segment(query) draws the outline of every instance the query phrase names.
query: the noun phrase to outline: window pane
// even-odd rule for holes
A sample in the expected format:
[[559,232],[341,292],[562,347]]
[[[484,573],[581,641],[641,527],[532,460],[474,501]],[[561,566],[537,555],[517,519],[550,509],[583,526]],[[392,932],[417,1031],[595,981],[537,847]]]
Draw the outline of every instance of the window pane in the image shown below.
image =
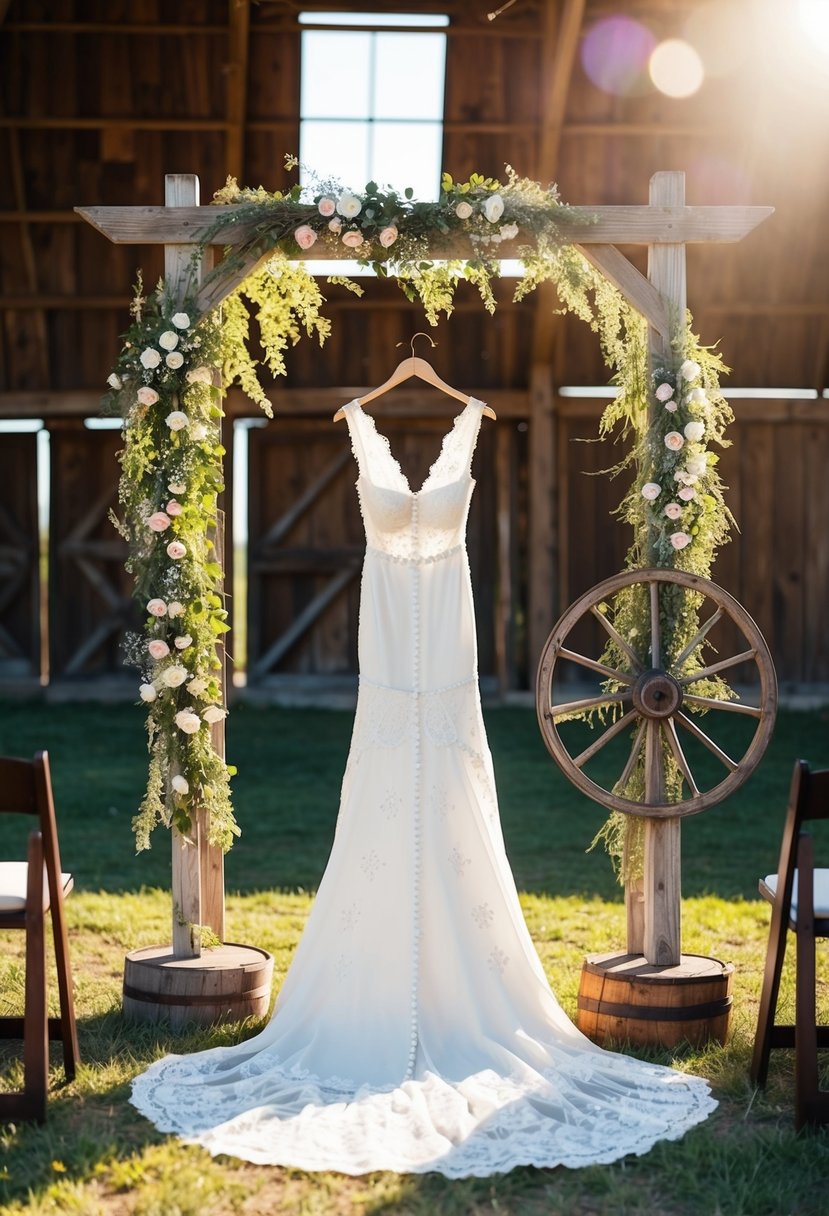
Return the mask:
[[438,123],[408,124],[378,122],[372,125],[373,143],[370,165],[372,177],[381,185],[391,185],[401,190],[408,186],[412,187],[417,197],[426,201],[436,199],[439,191],[442,147],[442,125]]
[[370,67],[372,34],[363,32],[309,31],[302,34],[301,95],[301,115],[306,118],[339,116],[345,118],[366,118],[369,114]]
[[300,13],[298,17],[299,24],[308,25],[357,25],[445,27],[449,25],[448,15],[407,13],[357,12],[348,13],[329,11],[310,13]]
[[368,156],[370,125],[362,122],[334,122],[317,120],[302,122],[300,128],[300,162],[321,177],[338,179],[344,186],[360,191],[370,179],[370,172]]
[[411,34],[379,33],[375,35],[376,67],[374,95],[372,101],[372,115],[385,118],[411,118],[443,120],[446,37],[441,34]]

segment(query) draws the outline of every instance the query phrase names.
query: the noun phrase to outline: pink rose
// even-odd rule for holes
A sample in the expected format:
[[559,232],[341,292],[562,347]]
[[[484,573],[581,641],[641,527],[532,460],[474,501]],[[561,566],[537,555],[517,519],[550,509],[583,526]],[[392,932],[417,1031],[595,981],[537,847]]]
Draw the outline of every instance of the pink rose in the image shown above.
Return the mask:
[[159,598],[152,598],[147,605],[147,611],[152,615],[156,617],[163,617],[167,612],[167,606],[164,600]]
[[398,230],[395,225],[390,225],[382,230],[379,235],[379,239],[380,243],[383,248],[388,248],[398,239]]
[[320,214],[326,218],[333,216],[336,209],[336,204],[334,200],[327,196],[323,196],[318,203],[318,209]]
[[302,225],[295,230],[294,238],[299,247],[304,250],[309,249],[317,241],[317,233],[308,225]]
[[681,550],[691,543],[691,536],[684,532],[679,531],[671,535],[670,540],[673,547],[677,550]]
[[348,230],[343,234],[341,239],[343,244],[349,248],[358,248],[363,242],[363,236],[358,230]]
[[159,660],[170,654],[169,646],[163,641],[159,639],[149,641],[147,649],[152,658]]
[[685,502],[691,501],[696,495],[696,491],[690,486],[685,486],[678,491],[678,497]]
[[657,399],[661,402],[667,402],[673,395],[674,389],[668,382],[663,382],[656,388],[655,393]]
[[672,520],[676,520],[681,516],[683,508],[677,502],[670,502],[665,507],[664,512],[667,517]]
[[670,431],[665,435],[664,440],[665,446],[673,451],[677,451],[681,450],[685,442],[683,435],[676,431]]
[[143,385],[137,392],[137,399],[139,403],[145,406],[150,406],[158,402],[159,398],[159,394],[151,388]]
[[670,412],[675,412],[677,408],[677,404],[675,400],[670,400],[665,403],[664,408]]
[[185,608],[183,604],[178,601],[173,601],[168,606],[168,615],[172,618],[183,616],[185,613]]
[[179,541],[172,541],[167,547],[166,551],[169,557],[173,559],[179,559],[185,556],[187,551],[185,545]]
[[342,226],[342,222],[336,215],[328,222],[328,229],[334,233],[340,233]]
[[171,525],[171,519],[164,511],[159,511],[152,514],[146,521],[149,528],[155,532],[160,533],[166,530]]
[[658,498],[661,492],[661,486],[657,483],[653,482],[649,482],[644,484],[641,490],[642,496],[649,501],[653,501]]
[[180,515],[183,509],[180,503],[173,499],[166,505],[166,513],[172,517],[176,517]]

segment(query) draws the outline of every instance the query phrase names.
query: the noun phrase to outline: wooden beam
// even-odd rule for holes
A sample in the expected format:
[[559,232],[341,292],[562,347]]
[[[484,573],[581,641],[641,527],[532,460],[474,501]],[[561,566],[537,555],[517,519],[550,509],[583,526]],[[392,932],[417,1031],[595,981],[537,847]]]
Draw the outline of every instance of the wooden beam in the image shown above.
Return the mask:
[[[758,206],[623,206],[570,207],[557,218],[563,240],[581,245],[592,244],[649,245],[687,243],[735,242],[741,240],[773,213],[774,208]],[[232,214],[238,207],[183,207],[172,212],[160,206],[109,207],[75,207],[78,214],[115,244],[199,243],[221,214]],[[467,238],[459,237],[432,245],[432,256],[469,258],[475,254]],[[209,240],[211,244],[221,246],[242,244],[250,236],[249,227],[232,225]],[[336,256],[346,259],[353,257],[353,252],[343,248],[342,252],[321,242],[302,254],[303,260],[330,260]],[[499,248],[501,260],[515,257],[515,242],[503,242]]]
[[599,270],[610,282],[614,284],[632,306],[647,319],[650,325],[666,340],[670,341],[670,321],[664,299],[648,280],[614,245],[589,245],[577,247],[586,259]]
[[22,221],[29,223],[44,223],[52,225],[58,223],[75,223],[82,222],[82,217],[70,210],[0,210],[0,223],[18,223]]
[[185,36],[204,35],[223,36],[227,34],[227,27],[219,24],[172,24],[155,22],[145,23],[83,22],[59,21],[37,22],[14,21],[7,24],[5,28],[8,32],[44,34],[88,34],[92,35],[111,34],[123,37],[138,35],[148,35],[153,36],[166,35]]
[[[10,151],[10,174],[15,204],[19,212],[26,213],[26,199],[25,178],[18,131],[10,130],[8,136]],[[38,309],[34,322],[34,326],[37,345],[37,360],[39,377],[42,383],[49,383],[51,379],[48,336],[44,309]],[[28,290],[37,296],[39,287],[37,265],[32,237],[28,222],[24,221],[20,227],[21,251]]]
[[225,144],[225,162],[226,174],[242,181],[244,174],[244,149],[248,75],[250,10],[249,0],[229,0],[229,17],[228,58],[226,88],[227,92],[226,113],[228,125]]
[[205,119],[155,118],[144,117],[74,116],[45,115],[41,117],[13,116],[0,116],[0,129],[43,130],[93,130],[110,129],[156,131],[224,131],[228,124],[225,120]]
[[557,470],[555,402],[552,367],[548,364],[535,364],[530,371],[530,421],[528,455],[529,505],[528,630],[529,671],[534,672],[545,642],[558,614],[556,575],[558,556],[556,549],[557,525]]

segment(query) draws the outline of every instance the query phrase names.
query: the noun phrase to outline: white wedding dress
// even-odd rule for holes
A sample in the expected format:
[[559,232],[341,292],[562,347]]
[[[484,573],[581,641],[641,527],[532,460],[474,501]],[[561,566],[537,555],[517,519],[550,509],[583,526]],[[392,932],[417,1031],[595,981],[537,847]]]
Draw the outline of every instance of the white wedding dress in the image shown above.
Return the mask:
[[528,1164],[582,1166],[645,1152],[659,1139],[676,1139],[717,1106],[704,1080],[598,1048],[574,1027],[555,1000],[523,919],[500,828],[493,772],[480,708],[472,593],[464,537],[473,481],[469,470],[484,405],[472,398],[456,420],[421,490],[413,493],[386,442],[356,400],[345,408],[360,475],[357,484],[367,537],[359,628],[360,690],[333,849],[305,930],[266,1029],[240,1045],[160,1059],[134,1081],[131,1101],[164,1132],[254,1162],[357,1174],[379,1170],[481,1177]]

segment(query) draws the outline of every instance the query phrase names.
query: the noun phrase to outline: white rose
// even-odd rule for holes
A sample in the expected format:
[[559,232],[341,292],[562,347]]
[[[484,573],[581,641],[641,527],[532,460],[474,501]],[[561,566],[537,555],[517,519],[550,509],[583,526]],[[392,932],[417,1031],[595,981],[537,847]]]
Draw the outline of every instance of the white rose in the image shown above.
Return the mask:
[[182,330],[187,329],[190,325],[190,319],[187,313],[180,312],[173,315],[170,322],[178,329]]
[[142,701],[149,703],[154,701],[157,696],[157,691],[155,687],[152,683],[142,683],[139,688],[139,694]]
[[158,351],[153,348],[147,348],[140,354],[140,362],[145,369],[150,370],[158,367],[161,361],[161,357]]
[[691,501],[696,496],[696,491],[689,486],[683,486],[678,492],[678,496],[682,501],[687,502]]
[[173,618],[183,616],[185,612],[184,605],[177,601],[173,601],[168,606],[167,611],[169,617]]
[[183,650],[191,646],[193,640],[190,635],[182,635],[175,638],[174,643],[175,648],[179,650]]
[[199,697],[206,691],[208,684],[207,680],[201,677],[196,677],[187,684],[187,690],[194,696]]
[[490,223],[495,223],[502,217],[504,210],[504,205],[502,197],[497,193],[489,196],[483,204],[482,210],[485,217]]
[[183,411],[173,411],[166,417],[165,421],[171,431],[179,431],[188,426],[189,422],[188,416]]
[[175,723],[185,734],[195,734],[202,726],[201,720],[197,714],[191,710],[181,710],[175,716]]
[[334,233],[339,233],[342,228],[342,221],[335,215],[329,222],[327,226],[330,231]]
[[185,778],[179,774],[173,777],[171,782],[172,788],[175,792],[181,795],[185,795],[189,793],[189,785]]
[[688,473],[696,477],[702,476],[706,472],[707,464],[707,458],[703,452],[688,459],[686,465]]
[[499,231],[502,239],[507,240],[514,239],[518,234],[519,229],[517,223],[513,222],[512,223],[501,226]]
[[201,383],[208,385],[212,384],[212,373],[210,368],[204,366],[200,366],[189,370],[186,374],[186,380],[188,384]]
[[679,374],[683,380],[687,382],[697,379],[701,373],[700,365],[694,361],[690,360],[685,360],[682,364],[679,370]]
[[189,674],[186,668],[179,664],[175,664],[166,668],[162,673],[160,679],[165,686],[173,688],[181,686],[185,681]]
[[204,710],[202,716],[205,721],[211,725],[224,719],[227,715],[227,711],[219,706],[213,705]]
[[158,343],[165,351],[173,351],[178,344],[179,338],[175,332],[169,330],[162,333],[158,339]]
[[186,491],[186,483],[172,482],[168,484],[168,489],[172,494],[183,495]]
[[207,436],[207,428],[205,424],[201,423],[195,423],[190,430],[191,438],[196,442],[202,442]]
[[643,485],[641,493],[644,498],[650,501],[654,501],[661,493],[661,487],[658,483],[648,482]]
[[455,208],[455,213],[458,218],[462,220],[470,218],[473,213],[473,207],[466,201],[460,201]]
[[704,423],[700,421],[695,420],[687,423],[684,428],[684,434],[687,439],[692,442],[699,442],[703,438],[705,431]]
[[695,387],[688,392],[686,399],[688,402],[700,405],[707,403],[707,398],[705,390],[700,387]]
[[184,359],[182,354],[177,351],[171,351],[166,357],[166,364],[170,369],[175,370],[179,369],[183,365]]
[[667,382],[663,382],[656,388],[655,393],[656,398],[661,402],[667,402],[673,395],[673,386]]
[[337,211],[343,216],[348,219],[352,219],[358,215],[362,209],[362,204],[359,198],[347,191],[341,195],[337,201]]
[[108,386],[114,390],[120,390],[122,387],[122,382],[120,377],[115,373],[111,373],[107,379]]

